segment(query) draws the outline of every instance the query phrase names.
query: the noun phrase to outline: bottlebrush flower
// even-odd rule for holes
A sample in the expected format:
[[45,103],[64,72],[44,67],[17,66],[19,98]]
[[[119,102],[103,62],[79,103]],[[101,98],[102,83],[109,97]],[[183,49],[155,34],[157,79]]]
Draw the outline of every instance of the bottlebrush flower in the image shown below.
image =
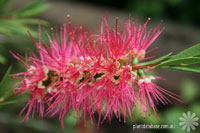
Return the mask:
[[[85,122],[88,117],[94,120],[94,114],[96,111],[99,115],[98,125],[106,119],[110,121],[114,114],[120,121],[120,116],[122,113],[125,123],[127,115],[132,118],[133,116],[133,110],[137,107],[140,112],[149,112],[149,108],[152,108],[157,116],[156,111],[156,106],[154,102],[160,101],[164,104],[171,103],[165,95],[167,95],[177,100],[176,95],[160,87],[153,83],[152,79],[158,79],[158,77],[148,75],[148,71],[150,71],[152,66],[140,66],[139,62],[146,58],[147,49],[161,33],[164,29],[159,29],[159,25],[152,30],[147,31],[146,26],[150,19],[142,26],[138,26],[137,20],[133,23],[130,18],[124,25],[124,29],[119,30],[118,25],[118,17],[116,20],[116,26],[113,28],[109,27],[108,21],[107,17],[103,18],[99,34],[90,33],[86,33],[82,27],[78,28],[72,28],[69,16],[68,17],[68,29],[65,24],[60,30],[60,34],[53,32],[53,38],[48,35],[49,45],[41,41],[40,25],[39,28],[39,42],[36,42],[30,33],[29,33],[37,48],[40,56],[38,58],[32,51],[29,58],[24,60],[21,56],[14,55],[14,57],[23,62],[27,71],[12,75],[17,78],[22,78],[22,81],[18,83],[19,87],[14,88],[18,94],[27,93],[31,96],[28,103],[22,111],[23,113],[27,107],[28,109],[25,119],[26,120],[32,112],[33,116],[35,110],[39,110],[40,117],[44,117],[44,113],[50,117],[58,115],[61,122],[61,126],[64,127],[63,121],[64,117],[68,112],[75,111],[80,118],[83,117]],[[103,119],[100,118],[103,114]]]

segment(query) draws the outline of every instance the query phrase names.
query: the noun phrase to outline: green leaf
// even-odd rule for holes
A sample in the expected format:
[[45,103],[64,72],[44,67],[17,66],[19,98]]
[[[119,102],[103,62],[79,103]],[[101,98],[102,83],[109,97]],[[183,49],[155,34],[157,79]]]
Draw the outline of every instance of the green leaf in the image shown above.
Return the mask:
[[154,67],[157,67],[168,66],[172,65],[176,65],[189,64],[193,64],[200,63],[200,57],[188,57],[186,58],[179,58],[172,60],[170,60],[170,59],[159,64]]
[[8,101],[0,103],[0,106],[11,104],[13,104],[17,102],[18,101]]
[[148,62],[142,63],[139,65],[149,65],[157,63],[164,60],[168,58],[172,53],[170,53],[166,55],[156,59],[152,60]]
[[31,31],[31,32],[35,38],[36,37],[38,36],[38,33],[29,29],[26,25],[27,24],[38,24],[40,23],[41,25],[45,25],[49,24],[45,21],[37,19],[32,19],[27,18],[23,19],[14,19],[7,21],[4,20],[0,21],[0,33],[6,34],[7,35],[11,35],[15,33],[21,34],[24,35],[28,35],[27,30]]
[[11,72],[12,66],[10,66],[4,76],[0,83],[0,94],[2,94],[2,91],[5,89],[3,88],[5,84],[8,77],[8,74]]
[[43,1],[45,0],[38,0],[36,1],[24,8],[14,12],[18,17],[28,17],[33,16],[39,14],[43,12],[48,8],[51,6],[48,4],[44,4]]
[[195,72],[200,73],[200,67],[198,66],[174,66],[172,67],[167,68],[169,69],[179,71],[191,72]]
[[184,50],[177,54],[173,56],[172,56],[170,60],[173,60],[178,58],[182,58],[196,56],[200,55],[200,43],[198,44],[197,44],[191,47]]
[[29,18],[21,18],[19,19],[15,19],[15,22],[23,24],[39,24],[40,23],[42,25],[46,25],[49,23],[46,21],[37,19]]
[[[15,34],[20,34],[28,36],[27,30],[29,30],[34,37],[37,37],[38,35],[38,33],[36,31],[30,30],[27,26],[20,23],[21,22],[16,21],[16,19],[12,19],[14,20],[6,21],[0,21],[0,27],[3,27],[8,30],[5,32],[12,34],[17,33]],[[0,31],[1,33],[1,29]]]

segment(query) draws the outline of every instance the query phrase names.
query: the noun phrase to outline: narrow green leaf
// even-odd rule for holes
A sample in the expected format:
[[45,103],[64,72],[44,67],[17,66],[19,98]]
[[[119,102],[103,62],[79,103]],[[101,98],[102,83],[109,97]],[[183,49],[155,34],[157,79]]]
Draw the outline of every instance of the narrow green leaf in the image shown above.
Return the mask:
[[49,23],[46,21],[37,19],[29,18],[21,18],[19,19],[15,19],[15,22],[23,24],[39,24],[40,23],[42,25],[46,25]]
[[172,56],[170,60],[173,60],[178,58],[182,58],[196,56],[200,55],[200,43],[198,44],[197,44],[191,47],[184,50],[177,54],[173,56]]
[[43,1],[45,0],[38,0],[36,1],[24,8],[14,12],[18,17],[28,17],[33,16],[39,14],[43,12],[48,8],[50,7],[49,4],[44,4]]
[[13,104],[17,102],[15,101],[8,101],[0,103],[0,106],[11,104]]
[[12,66],[10,66],[4,76],[0,83],[0,91],[1,93],[0,94],[2,94],[3,88],[5,84],[8,77],[8,74],[11,72]]
[[139,65],[149,65],[157,63],[164,60],[168,58],[172,53],[170,53],[166,55],[156,59],[152,60],[148,62],[142,63]]
[[174,66],[172,67],[167,68],[169,69],[179,71],[191,72],[195,72],[200,73],[200,67],[198,66]]
[[37,38],[38,34],[36,31],[31,30],[25,25],[19,22],[14,19],[15,20],[5,21],[0,21],[0,27],[3,27],[7,29],[10,34],[15,34],[13,33],[20,34],[28,36],[27,30],[29,30],[35,38],[36,36]]
[[188,57],[186,58],[179,58],[172,60],[168,60],[161,63],[155,66],[156,67],[168,66],[173,65],[189,64],[193,64],[200,63],[200,57]]

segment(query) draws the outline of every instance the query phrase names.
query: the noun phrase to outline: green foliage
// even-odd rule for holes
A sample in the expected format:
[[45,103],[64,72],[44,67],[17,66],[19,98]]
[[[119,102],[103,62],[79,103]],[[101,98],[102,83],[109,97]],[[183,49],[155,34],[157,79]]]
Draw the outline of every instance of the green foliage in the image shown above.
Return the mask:
[[187,57],[185,58],[177,58],[172,60],[170,59],[161,63],[158,65],[157,66],[157,67],[168,66],[177,65],[192,64],[200,63],[200,57]]
[[[194,0],[143,0],[139,1],[129,0],[125,0],[125,5],[123,5],[119,2],[121,6],[126,10],[134,15],[138,15],[139,16],[156,18],[161,19],[170,19],[174,21],[179,21],[179,23],[183,23],[196,24],[196,26],[199,26],[200,19],[199,14],[200,10],[199,5],[200,5],[200,1]],[[112,0],[108,0],[110,1]]]
[[[4,105],[13,103],[13,101],[6,101],[6,97],[7,98],[12,94],[10,92],[5,89],[7,89],[6,85],[7,87],[6,83],[8,82],[8,75],[10,74],[12,67],[13,66],[10,66],[4,76],[0,83],[0,105]],[[11,90],[10,88],[9,90]]]
[[[200,72],[200,67],[198,66],[200,63],[200,56],[199,58],[200,52],[200,44],[197,44],[193,46],[184,50],[177,54],[169,57],[169,58],[163,61],[160,61],[158,65],[157,63],[154,67],[155,68],[159,68],[159,67],[173,70],[189,72]],[[155,60],[157,60],[156,58]]]
[[[33,18],[33,16],[37,15],[45,11],[49,6],[49,5],[44,3],[44,0],[37,0],[31,4],[23,8],[16,11],[12,11],[12,6],[13,0],[0,0],[0,34],[6,35],[4,37],[4,38],[8,37],[2,41],[1,40],[0,47],[0,64],[5,64],[9,62],[7,58],[6,59],[8,49],[5,48],[8,47],[10,51],[10,47],[8,45],[4,44],[4,42],[8,41],[6,40],[12,41],[14,37],[15,35],[20,36],[20,35],[24,36],[28,36],[27,30],[31,32],[32,35],[36,38],[38,38],[38,32],[29,27],[32,25],[38,25],[38,23],[43,24],[41,25],[46,25],[48,24],[46,21],[37,19],[38,18]],[[9,43],[13,43],[12,44],[13,49],[15,47],[19,48],[23,45],[21,44],[19,45],[17,40],[14,40],[14,41]]]
[[0,27],[1,25],[0,32],[8,35],[16,34],[27,35],[28,35],[27,30],[32,31],[30,32],[34,35],[33,36],[37,37],[37,32],[30,29],[25,25],[22,23],[16,23],[19,22],[15,19],[8,21],[3,21],[5,20],[0,21]]
[[199,58],[200,52],[200,44],[197,44],[193,46],[184,50],[179,53],[175,55],[171,56],[171,53],[170,53],[166,55],[155,59],[147,62],[141,63],[138,65],[145,66],[152,65],[154,69],[155,68],[163,68],[173,70],[179,71],[192,72],[200,72],[200,67],[198,66],[200,63],[200,56]]
[[47,4],[42,3],[45,1],[43,0],[38,0],[33,3],[22,9],[15,11],[14,14],[16,14],[17,17],[29,17],[37,15],[43,12],[48,8],[49,8],[49,5]]
[[198,44],[197,44],[191,47],[184,50],[177,54],[173,56],[172,56],[170,60],[179,59],[179,58],[194,57],[200,55],[200,43]]
[[170,66],[168,69],[179,71],[192,72],[200,73],[200,67],[198,66],[194,66],[188,65],[190,66]]
[[2,94],[3,88],[5,85],[7,78],[8,80],[8,75],[10,74],[12,67],[13,66],[10,66],[4,76],[0,83],[0,94]]
[[[32,34],[35,38],[36,37],[38,36],[37,32],[29,28],[28,25],[33,24],[38,24],[39,22],[40,21],[36,18],[29,18],[31,17],[39,14],[45,11],[49,6],[48,4],[44,4],[44,0],[37,0],[31,4],[26,7],[23,8],[16,11],[12,11],[7,7],[9,3],[13,2],[10,0],[2,0],[0,3],[0,33],[2,33],[8,35],[19,34],[24,35],[28,35],[27,32],[28,29]],[[47,24],[47,22],[41,19],[40,24]]]
[[154,64],[165,60],[172,54],[170,53],[166,55],[156,59],[143,63],[140,64],[142,65],[149,65]]

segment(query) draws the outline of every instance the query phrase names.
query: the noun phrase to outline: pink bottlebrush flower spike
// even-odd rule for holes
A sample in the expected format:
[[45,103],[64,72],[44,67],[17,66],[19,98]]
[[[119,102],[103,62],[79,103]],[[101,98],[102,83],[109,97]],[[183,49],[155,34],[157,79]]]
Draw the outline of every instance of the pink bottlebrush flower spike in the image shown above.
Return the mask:
[[98,113],[99,116],[98,125],[106,119],[110,121],[114,115],[120,119],[120,115],[123,115],[124,122],[126,122],[126,116],[134,117],[133,111],[135,107],[140,111],[142,116],[144,117],[149,113],[149,109],[152,108],[157,117],[155,101],[157,104],[159,101],[164,104],[173,103],[165,96],[168,96],[179,101],[176,97],[178,96],[154,84],[152,80],[158,79],[160,77],[148,75],[148,71],[150,71],[153,65],[142,66],[138,65],[142,60],[147,59],[146,55],[148,48],[162,32],[164,30],[159,28],[160,24],[152,30],[147,31],[146,27],[150,19],[147,19],[146,23],[142,26],[138,26],[137,19],[136,22],[132,22],[130,18],[124,25],[124,29],[119,30],[118,25],[118,17],[116,20],[116,27],[109,27],[107,16],[103,18],[99,34],[87,33],[81,28],[72,28],[69,15],[68,18],[68,27],[64,24],[60,30],[60,34],[53,32],[53,38],[48,34],[49,45],[42,41],[41,38],[40,25],[39,28],[39,42],[36,42],[30,33],[29,33],[35,44],[38,50],[40,57],[37,57],[32,51],[29,58],[24,61],[23,57],[13,54],[13,56],[24,63],[27,71],[16,74],[13,74],[13,77],[23,79],[19,84],[20,86],[15,88],[16,92],[20,94],[25,93],[29,93],[30,97],[29,101],[22,111],[23,113],[27,108],[27,113],[24,120],[27,120],[30,114],[34,115],[36,110],[41,118],[45,115],[52,117],[58,114],[63,129],[64,127],[63,120],[65,115],[69,112],[73,111],[77,113],[78,116],[86,121],[87,118],[94,119],[94,113]]

